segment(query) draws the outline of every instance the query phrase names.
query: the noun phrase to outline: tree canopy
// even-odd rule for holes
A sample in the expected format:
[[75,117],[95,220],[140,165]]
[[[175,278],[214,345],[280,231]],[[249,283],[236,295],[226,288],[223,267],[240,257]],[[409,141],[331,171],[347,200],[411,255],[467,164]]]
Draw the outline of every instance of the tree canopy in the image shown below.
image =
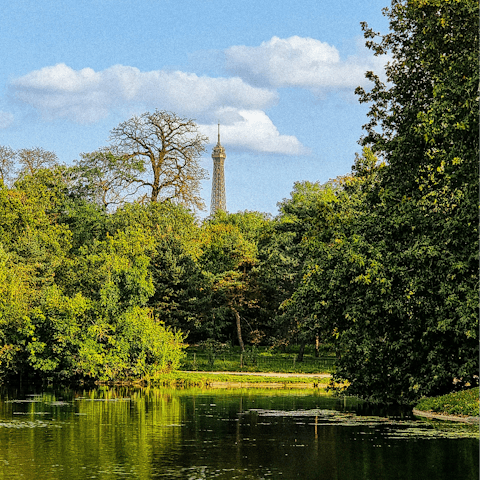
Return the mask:
[[[386,69],[388,83],[384,85],[374,73],[367,73],[374,83],[371,92],[358,88],[361,101],[371,103],[369,115],[371,120],[365,127],[367,135],[360,141],[366,148],[353,167],[352,176],[329,202],[317,200],[310,223],[314,226],[302,241],[308,248],[300,282],[286,304],[286,311],[300,332],[322,330],[336,339],[337,359],[336,379],[349,381],[349,393],[384,402],[411,402],[422,395],[432,395],[449,391],[454,384],[473,385],[478,379],[478,27],[478,3],[469,1],[395,1],[385,13],[390,19],[391,32],[376,43],[371,39],[377,35],[364,24],[366,43],[379,55],[390,51],[393,58]],[[291,206],[299,196],[296,191],[292,196]],[[304,201],[296,209],[305,210]]]
[[380,37],[364,23],[366,44],[377,55],[390,54],[385,83],[371,71],[372,89],[356,89],[361,102],[369,104],[369,121],[351,172],[322,184],[314,181],[295,182],[290,197],[282,200],[276,218],[257,212],[218,213],[201,221],[189,209],[201,206],[199,183],[204,174],[198,162],[206,141],[193,121],[159,110],[126,120],[113,130],[109,148],[83,155],[74,167],[59,165],[55,155],[39,149],[0,150],[0,379],[44,377],[75,380],[150,379],[181,364],[183,342],[230,342],[241,346],[261,344],[272,347],[321,342],[332,345],[337,357],[334,379],[347,382],[349,393],[380,402],[412,403],[422,396],[435,395],[478,384],[478,197],[479,120],[478,3],[471,0],[394,0],[385,13],[390,20],[390,32]]

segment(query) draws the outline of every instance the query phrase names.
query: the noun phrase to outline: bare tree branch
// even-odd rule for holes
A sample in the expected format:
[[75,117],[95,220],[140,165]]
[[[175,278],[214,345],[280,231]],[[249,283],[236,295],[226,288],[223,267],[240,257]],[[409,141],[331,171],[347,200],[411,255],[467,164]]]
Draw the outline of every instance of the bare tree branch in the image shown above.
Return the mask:
[[136,197],[143,184],[138,178],[145,170],[143,163],[136,160],[134,156],[120,155],[104,149],[94,152],[81,155],[81,159],[77,161],[72,170],[72,176],[79,196],[88,198],[92,201],[107,208],[111,205],[121,205],[130,197]]
[[19,177],[22,177],[26,175],[32,175],[41,168],[51,168],[59,164],[57,156],[54,152],[47,151],[40,147],[28,148],[21,149],[16,152],[16,160],[21,166]]
[[11,179],[15,170],[15,164],[16,152],[11,148],[7,146],[0,146],[0,178],[6,185]]
[[139,184],[144,187],[150,187],[150,201],[154,202],[172,199],[184,205],[203,209],[204,203],[200,196],[200,181],[206,177],[206,171],[199,165],[199,159],[204,151],[208,138],[199,133],[197,125],[193,120],[179,117],[173,113],[157,110],[153,113],[146,112],[140,116],[135,116],[112,130],[110,139],[112,148],[131,159],[140,162],[144,165],[148,163],[151,168],[145,167],[144,175],[137,177]]

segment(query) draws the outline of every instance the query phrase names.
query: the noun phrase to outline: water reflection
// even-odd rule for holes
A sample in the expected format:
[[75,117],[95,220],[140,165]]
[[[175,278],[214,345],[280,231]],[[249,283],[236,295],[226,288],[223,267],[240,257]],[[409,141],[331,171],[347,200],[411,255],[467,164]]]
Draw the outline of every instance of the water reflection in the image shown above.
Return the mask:
[[166,478],[207,479],[259,478],[346,479],[478,479],[478,427],[415,420],[406,412],[376,411],[353,399],[340,399],[306,391],[264,390],[226,390],[145,388],[139,389],[106,387],[88,391],[57,390],[27,395],[13,391],[0,393],[0,479],[115,479],[124,478],[147,479]]

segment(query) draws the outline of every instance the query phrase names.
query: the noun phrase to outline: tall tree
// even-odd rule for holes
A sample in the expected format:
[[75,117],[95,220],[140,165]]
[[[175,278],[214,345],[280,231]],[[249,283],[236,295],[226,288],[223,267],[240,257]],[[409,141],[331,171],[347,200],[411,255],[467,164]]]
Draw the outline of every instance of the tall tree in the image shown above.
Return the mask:
[[152,308],[155,316],[167,325],[189,333],[189,339],[194,341],[201,332],[200,320],[205,311],[205,282],[199,266],[196,260],[198,256],[200,228],[191,212],[181,205],[175,205],[170,202],[156,203],[150,202],[146,204],[133,203],[124,205],[109,216],[108,227],[111,235],[118,231],[124,231],[130,228],[140,228],[144,232],[150,234],[154,240],[154,247],[149,254],[149,268],[155,291],[148,301],[148,306]]
[[200,182],[206,175],[206,171],[199,165],[199,158],[204,151],[208,138],[200,134],[197,126],[193,120],[181,117],[169,112],[157,110],[153,113],[147,112],[139,116],[135,116],[116,127],[111,131],[112,152],[123,157],[144,166],[149,175],[138,176],[136,180],[141,187],[149,188],[149,199],[153,202],[171,200],[191,207],[204,208],[204,204],[200,194]]
[[378,185],[367,196],[366,207],[370,213],[364,224],[355,222],[355,234],[344,248],[345,258],[350,248],[357,268],[345,274],[340,292],[349,298],[342,312],[345,321],[340,332],[342,355],[336,374],[349,380],[351,392],[384,401],[412,402],[421,395],[431,395],[449,391],[455,379],[462,379],[464,384],[472,384],[478,372],[478,185],[479,129],[478,95],[479,73],[478,2],[471,0],[393,0],[391,8],[384,10],[390,21],[390,32],[375,43],[375,33],[364,24],[366,43],[378,55],[391,51],[392,59],[385,69],[388,83],[384,84],[371,71],[367,75],[375,82],[369,93],[359,88],[360,101],[370,103],[369,122],[365,127],[367,134],[361,141],[388,162]]
[[205,329],[211,337],[216,337],[216,339],[223,339],[231,332],[232,319],[234,319],[235,330],[239,345],[244,351],[244,343],[242,329],[242,318],[245,318],[247,312],[257,306],[257,297],[251,273],[253,267],[257,262],[257,247],[255,242],[248,240],[237,225],[231,225],[238,222],[239,218],[234,218],[229,222],[229,215],[224,212],[220,212],[202,226],[200,242],[201,255],[199,261],[211,293],[210,298],[210,317],[206,320]]
[[34,175],[38,170],[46,168],[51,168],[59,164],[57,155],[53,152],[45,150],[41,147],[37,147],[33,148],[25,148],[21,149],[16,152],[16,162],[21,165],[19,176],[30,175]]
[[[258,270],[258,280],[265,297],[270,300],[269,310],[275,319],[276,327],[272,341],[280,345],[285,345],[292,341],[300,341],[301,345],[308,341],[312,341],[319,332],[312,328],[303,328],[307,314],[292,308],[291,298],[302,281],[305,265],[312,257],[310,242],[313,232],[319,232],[318,224],[320,215],[328,216],[336,199],[335,192],[339,187],[340,179],[330,181],[323,185],[317,182],[295,182],[291,197],[283,200],[279,205],[280,213],[273,224],[270,233],[262,242],[259,254],[260,264]],[[307,310],[312,307],[308,301],[305,305]],[[326,227],[322,221],[322,228]],[[323,231],[323,237],[327,234]]]
[[40,147],[30,148],[26,148],[15,150],[10,147],[0,145],[0,179],[6,184],[27,175],[31,176],[41,169],[52,168],[59,165],[57,156],[54,152],[48,151]]
[[6,185],[12,177],[15,169],[15,158],[16,154],[14,150],[10,147],[0,145],[0,180]]
[[122,206],[129,197],[138,197],[138,192],[142,185],[141,177],[145,172],[144,162],[125,155],[116,155],[106,149],[93,152],[81,154],[81,159],[76,161],[76,165],[70,169],[73,186],[73,193],[79,197],[94,203],[107,209],[112,206]]

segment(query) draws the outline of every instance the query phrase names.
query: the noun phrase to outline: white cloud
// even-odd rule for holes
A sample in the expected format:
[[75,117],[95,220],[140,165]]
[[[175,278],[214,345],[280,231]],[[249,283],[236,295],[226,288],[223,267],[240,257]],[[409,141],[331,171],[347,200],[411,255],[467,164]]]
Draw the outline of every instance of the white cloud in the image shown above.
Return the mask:
[[294,86],[312,89],[337,88],[354,88],[359,85],[366,85],[365,74],[366,70],[382,71],[385,59],[365,54],[364,49],[358,48],[357,54],[349,57],[345,60],[341,60],[338,50],[333,46],[315,39],[294,36],[286,39],[275,37],[257,47],[233,46],[225,51],[227,68],[230,72],[243,78],[252,84],[275,87],[290,87]]
[[90,68],[75,70],[64,64],[59,64],[34,71],[13,81],[10,86],[13,90],[16,98],[38,109],[46,119],[66,118],[79,123],[92,123],[106,117],[113,109],[137,105],[143,108],[156,108],[172,110],[182,115],[204,115],[213,110],[222,106],[251,109],[263,109],[276,103],[277,95],[274,91],[249,85],[239,78],[214,78],[178,71],[170,72],[161,70],[157,71],[143,72],[134,67],[116,65],[102,71],[96,72]]
[[14,115],[9,112],[1,111],[0,112],[0,129],[3,129],[8,127],[13,123],[14,119]]
[[[276,127],[268,116],[263,111],[257,110],[252,110],[226,108],[216,111],[221,124],[221,144],[226,147],[231,146],[258,152],[293,155],[303,155],[309,152],[295,136],[285,135],[281,135]],[[217,137],[217,125],[199,125],[201,131],[209,137],[211,143],[216,143]]]
[[[345,95],[350,94],[357,85],[369,85],[364,76],[367,70],[382,72],[386,59],[374,57],[359,42],[355,54],[342,60],[336,47],[315,39],[295,36],[286,39],[275,37],[255,47],[233,46],[224,51],[225,69],[235,76],[227,78],[203,76],[179,71],[158,70],[143,72],[134,67],[117,65],[98,72],[90,68],[75,70],[64,64],[42,68],[12,81],[10,87],[16,98],[38,110],[47,119],[65,118],[78,123],[94,123],[114,112],[123,115],[157,108],[196,118],[204,133],[216,140],[216,120],[222,122],[222,143],[243,149],[261,152],[294,155],[306,154],[308,151],[295,136],[281,134],[264,110],[276,104],[279,96],[275,89],[283,87],[306,88],[321,97],[334,89]],[[0,113],[0,129],[8,124],[9,115]]]

